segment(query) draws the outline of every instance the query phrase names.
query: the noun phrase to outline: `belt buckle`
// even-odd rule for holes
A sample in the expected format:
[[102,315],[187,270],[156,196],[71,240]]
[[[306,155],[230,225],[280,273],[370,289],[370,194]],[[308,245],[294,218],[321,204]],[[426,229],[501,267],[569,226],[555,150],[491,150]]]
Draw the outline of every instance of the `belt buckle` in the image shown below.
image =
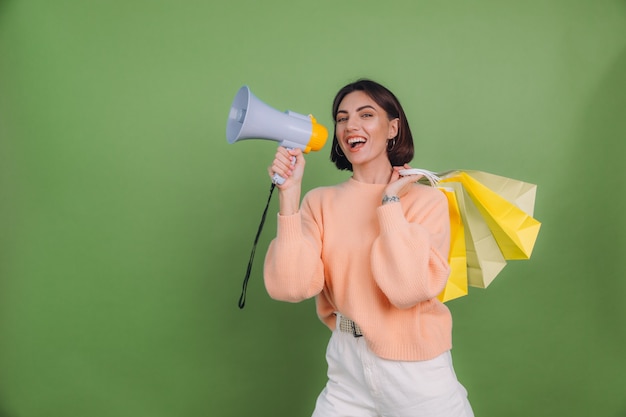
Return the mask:
[[359,328],[358,330],[354,321],[351,321],[352,332],[354,337],[356,338],[358,337],[362,337],[363,335],[360,330]]

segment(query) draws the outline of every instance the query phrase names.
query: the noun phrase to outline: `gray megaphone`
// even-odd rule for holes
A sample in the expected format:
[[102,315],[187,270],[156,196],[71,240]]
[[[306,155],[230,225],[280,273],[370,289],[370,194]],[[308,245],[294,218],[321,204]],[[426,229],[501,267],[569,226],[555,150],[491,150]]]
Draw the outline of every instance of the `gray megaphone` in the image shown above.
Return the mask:
[[[230,144],[247,139],[266,139],[275,141],[287,148],[300,148],[305,153],[320,150],[324,145],[328,136],[328,130],[322,125],[318,124],[312,115],[304,115],[290,111],[280,112],[255,97],[247,86],[243,86],[238,91],[232,103],[227,121],[226,134],[227,139]],[[272,180],[277,185],[283,184],[285,179],[275,173]]]

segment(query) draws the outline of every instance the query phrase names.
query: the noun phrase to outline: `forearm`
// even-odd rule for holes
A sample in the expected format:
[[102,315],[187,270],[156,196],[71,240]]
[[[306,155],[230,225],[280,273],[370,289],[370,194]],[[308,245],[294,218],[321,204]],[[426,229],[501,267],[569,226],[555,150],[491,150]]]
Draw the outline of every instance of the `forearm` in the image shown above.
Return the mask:
[[272,298],[283,301],[296,302],[312,297],[321,292],[324,283],[323,268],[320,257],[318,246],[311,237],[306,237],[302,232],[301,215],[296,214],[289,216],[278,216],[278,230],[277,237],[270,243],[264,265],[264,280],[267,292]]
[[279,214],[285,216],[296,214],[299,210],[300,206],[301,188],[299,185],[284,190],[280,190],[279,195]]
[[[381,227],[381,233],[372,246],[371,262],[373,275],[379,287],[387,297],[391,303],[400,308],[408,308],[418,303],[435,297],[444,289],[449,273],[449,266],[447,260],[449,244],[449,230],[443,221],[429,224],[430,228],[425,225],[408,222],[404,217],[399,203],[395,203],[380,210],[379,215]],[[439,223],[445,226],[438,228],[432,226]]]

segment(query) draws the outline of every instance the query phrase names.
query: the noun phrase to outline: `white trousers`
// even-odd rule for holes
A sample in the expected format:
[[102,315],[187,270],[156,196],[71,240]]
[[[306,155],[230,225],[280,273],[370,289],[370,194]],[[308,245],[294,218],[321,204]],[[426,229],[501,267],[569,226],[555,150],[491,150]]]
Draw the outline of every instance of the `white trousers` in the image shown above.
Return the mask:
[[317,399],[313,417],[473,417],[473,412],[467,397],[467,391],[458,381],[454,371],[450,351],[445,352],[432,360],[410,362],[385,360],[370,352],[363,337],[356,338],[350,333],[342,332],[337,329],[333,332],[327,348],[326,357],[328,364],[328,380],[327,384]]

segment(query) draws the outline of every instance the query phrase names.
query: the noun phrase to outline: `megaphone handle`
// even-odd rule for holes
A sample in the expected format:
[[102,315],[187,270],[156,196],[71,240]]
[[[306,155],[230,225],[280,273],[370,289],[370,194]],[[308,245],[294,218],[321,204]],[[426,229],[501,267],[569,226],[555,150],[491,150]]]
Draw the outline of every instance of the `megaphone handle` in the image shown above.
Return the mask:
[[272,182],[277,185],[282,185],[285,181],[285,179],[283,177],[278,174],[274,173],[274,174],[272,178]]
[[[285,179],[283,177],[276,173],[275,172],[272,178],[272,182],[277,185],[282,185],[285,181]],[[296,161],[296,157],[294,156],[292,156],[291,161],[291,165],[294,166],[295,166]],[[287,147],[286,149],[290,150],[295,148],[293,148]]]

